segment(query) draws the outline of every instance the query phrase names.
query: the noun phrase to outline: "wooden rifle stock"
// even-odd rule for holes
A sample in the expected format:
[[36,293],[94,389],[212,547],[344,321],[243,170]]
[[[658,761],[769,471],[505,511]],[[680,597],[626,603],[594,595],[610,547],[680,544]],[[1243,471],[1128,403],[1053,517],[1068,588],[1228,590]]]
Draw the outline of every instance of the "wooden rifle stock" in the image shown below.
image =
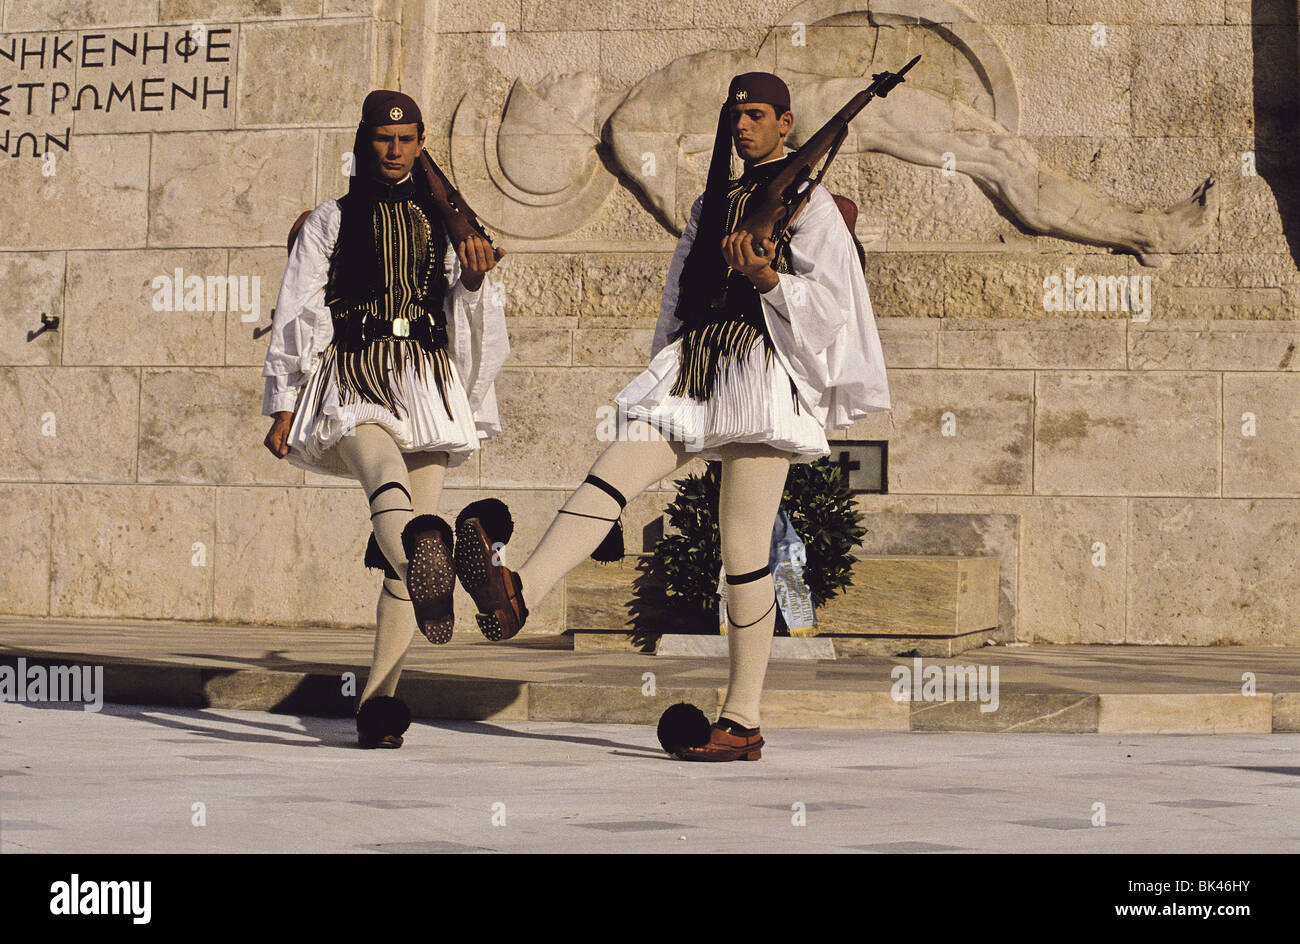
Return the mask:
[[500,260],[505,254],[504,250],[495,246],[472,209],[423,148],[417,160],[417,166],[424,175],[432,199],[442,215],[450,235],[453,249],[471,235],[477,236],[487,241],[492,247],[496,259]]
[[[872,84],[854,97],[794,153],[781,173],[772,179],[736,229],[752,234],[752,244],[757,255],[766,255],[764,240],[777,240],[802,208],[821,180],[847,134],[849,122],[876,96],[885,97],[922,56],[917,55],[897,73],[885,72],[874,74]],[[812,169],[825,156],[825,162],[813,180]],[[811,179],[811,184],[801,191],[798,186]]]

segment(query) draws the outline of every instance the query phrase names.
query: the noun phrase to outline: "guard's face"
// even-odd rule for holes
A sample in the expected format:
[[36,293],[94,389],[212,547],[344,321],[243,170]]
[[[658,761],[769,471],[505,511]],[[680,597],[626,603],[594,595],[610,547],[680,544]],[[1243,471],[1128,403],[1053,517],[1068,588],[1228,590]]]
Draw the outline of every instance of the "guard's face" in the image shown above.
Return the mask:
[[371,139],[374,161],[374,170],[377,177],[388,182],[399,181],[412,171],[415,162],[423,146],[423,137],[418,134],[418,125],[413,123],[378,126],[372,129]]
[[773,106],[766,103],[749,104],[739,103],[731,105],[729,109],[732,140],[738,156],[745,161],[764,160],[781,156],[781,148],[784,137],[793,125],[793,116],[788,110],[778,117]]

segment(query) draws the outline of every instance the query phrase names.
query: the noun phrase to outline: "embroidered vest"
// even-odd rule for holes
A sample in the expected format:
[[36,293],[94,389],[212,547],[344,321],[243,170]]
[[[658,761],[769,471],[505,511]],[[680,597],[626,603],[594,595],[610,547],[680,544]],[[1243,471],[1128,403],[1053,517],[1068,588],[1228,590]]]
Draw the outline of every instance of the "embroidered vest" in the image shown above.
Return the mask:
[[[765,363],[770,366],[773,355],[772,342],[767,332],[759,290],[743,275],[727,267],[722,290],[711,299],[698,301],[689,307],[694,316],[671,336],[681,340],[681,368],[670,394],[705,401],[710,397],[719,376],[761,340],[766,350]],[[783,168],[788,157],[747,169],[743,177],[729,182],[725,201],[724,234],[733,233],[748,210],[751,199]],[[773,269],[779,273],[791,271],[790,233],[787,229],[776,242]]]

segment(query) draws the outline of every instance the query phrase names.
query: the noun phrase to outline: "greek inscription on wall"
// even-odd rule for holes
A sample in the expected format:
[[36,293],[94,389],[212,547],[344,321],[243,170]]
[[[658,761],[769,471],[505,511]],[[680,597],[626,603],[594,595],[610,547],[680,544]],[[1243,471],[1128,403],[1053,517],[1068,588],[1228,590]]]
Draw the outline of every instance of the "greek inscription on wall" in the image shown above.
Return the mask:
[[209,26],[13,34],[0,37],[0,155],[38,158],[54,150],[69,151],[75,135],[140,131],[232,128],[235,55],[233,26]]

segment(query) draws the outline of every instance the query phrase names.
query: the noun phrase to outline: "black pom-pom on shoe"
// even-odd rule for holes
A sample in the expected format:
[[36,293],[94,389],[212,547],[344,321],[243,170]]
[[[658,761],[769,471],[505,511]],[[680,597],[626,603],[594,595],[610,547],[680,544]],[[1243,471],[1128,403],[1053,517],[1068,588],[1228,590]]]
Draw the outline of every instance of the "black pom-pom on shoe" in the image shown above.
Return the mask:
[[402,736],[409,726],[411,719],[409,707],[400,699],[390,696],[373,696],[361,706],[356,718],[359,746],[364,749],[385,748],[392,749],[401,748],[403,741]]
[[408,563],[415,555],[415,543],[421,535],[429,531],[437,532],[443,539],[449,552],[453,551],[454,543],[454,536],[451,526],[439,516],[426,514],[413,517],[404,528],[401,536],[403,547],[407,553]]
[[674,754],[683,748],[704,746],[709,741],[711,725],[706,715],[697,707],[688,703],[679,703],[669,707],[660,718],[657,729],[658,740],[666,752]]
[[456,519],[456,529],[459,533],[462,522],[470,518],[477,518],[491,543],[504,545],[508,543],[513,533],[514,524],[507,505],[498,499],[489,498],[473,502],[463,508]]

